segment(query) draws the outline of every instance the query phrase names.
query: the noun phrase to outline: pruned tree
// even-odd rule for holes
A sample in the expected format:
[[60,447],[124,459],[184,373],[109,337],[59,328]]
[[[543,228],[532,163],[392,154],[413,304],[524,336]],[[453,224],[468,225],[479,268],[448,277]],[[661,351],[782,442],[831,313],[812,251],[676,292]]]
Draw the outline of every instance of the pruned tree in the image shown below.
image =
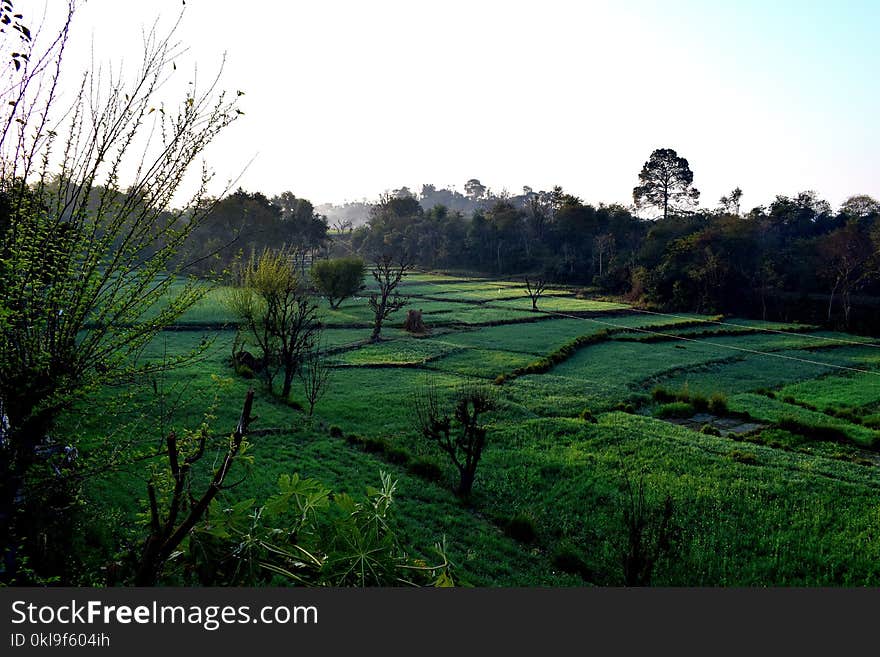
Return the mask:
[[362,258],[355,257],[346,257],[318,261],[312,266],[310,274],[312,281],[319,292],[326,297],[331,308],[336,309],[346,299],[356,294],[363,286],[363,280],[365,272],[365,264]]
[[414,266],[413,262],[405,257],[396,260],[392,255],[384,254],[375,259],[371,267],[371,274],[380,289],[370,294],[369,305],[374,314],[374,323],[370,341],[375,342],[379,340],[384,322],[390,315],[404,307],[408,302],[408,298],[400,295],[397,289],[400,283],[408,271],[412,270]]
[[239,319],[243,328],[261,351],[262,374],[268,387],[273,391],[275,378],[280,374],[282,378],[281,398],[289,399],[293,380],[305,356],[315,345],[322,329],[317,317],[318,307],[293,262],[295,253],[290,249],[275,251],[266,249],[258,258],[254,255],[240,268],[237,284],[230,292],[227,298],[228,307]]
[[536,278],[524,277],[524,282],[526,286],[526,291],[532,303],[532,310],[538,310],[538,301],[543,294],[547,286],[547,283],[545,279],[540,277]]
[[480,422],[483,415],[495,407],[494,401],[488,389],[477,385],[465,387],[459,390],[449,404],[441,400],[436,383],[430,380],[414,397],[414,408],[420,432],[424,438],[436,444],[449,458],[458,471],[460,479],[455,493],[464,498],[470,497],[477,468],[487,441],[487,428]]
[[[0,124],[0,403],[3,419],[0,444],[0,544],[7,566],[0,578],[14,577],[19,530],[15,526],[15,512],[31,503],[24,485],[28,472],[39,465],[39,455],[59,413],[83,393],[105,383],[145,373],[136,361],[144,346],[202,296],[204,286],[193,280],[179,287],[193,261],[186,256],[188,239],[213,205],[206,192],[212,174],[203,166],[200,186],[180,211],[170,208],[187,172],[212,140],[240,114],[235,102],[217,89],[218,77],[205,88],[192,84],[178,101],[162,98],[163,85],[172,74],[181,50],[172,31],[162,36],[153,29],[145,34],[141,66],[133,74],[102,77],[93,71],[81,78],[78,91],[62,99],[62,64],[75,6],[71,1],[63,24],[45,48],[36,48],[16,60],[18,69],[0,98],[3,114]],[[21,522],[28,522],[28,514],[18,514]]]
[[247,393],[238,424],[229,437],[225,450],[203,491],[197,494],[194,489],[199,485],[195,479],[193,470],[205,455],[209,434],[207,422],[196,431],[179,439],[175,432],[169,433],[166,441],[167,471],[156,473],[147,486],[149,505],[149,531],[138,560],[138,565],[134,580],[135,586],[153,586],[158,583],[164,566],[172,555],[190,535],[193,530],[204,518],[212,502],[226,487],[226,480],[233,464],[242,452],[251,421],[254,392],[251,388]]
[[679,156],[674,149],[655,149],[639,174],[640,184],[633,189],[633,199],[636,206],[640,208],[646,205],[662,209],[664,220],[668,217],[669,211],[696,204],[700,193],[693,185],[693,174],[686,159]]
[[304,395],[308,405],[308,417],[312,417],[316,404],[327,392],[333,371],[320,349],[314,348],[307,354],[299,370],[299,376],[303,386]]

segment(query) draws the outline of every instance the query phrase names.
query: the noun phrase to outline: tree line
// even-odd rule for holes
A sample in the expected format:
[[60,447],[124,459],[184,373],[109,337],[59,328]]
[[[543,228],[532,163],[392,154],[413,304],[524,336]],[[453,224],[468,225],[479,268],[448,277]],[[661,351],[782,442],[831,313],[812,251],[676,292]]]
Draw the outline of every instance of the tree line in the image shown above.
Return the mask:
[[500,276],[530,276],[552,282],[594,287],[601,293],[620,295],[658,309],[710,313],[728,313],[768,319],[823,321],[850,329],[871,330],[878,328],[873,297],[880,296],[880,203],[868,195],[852,196],[836,210],[814,192],[805,191],[793,196],[778,195],[772,203],[745,211],[740,208],[742,192],[738,187],[720,199],[715,208],[697,208],[699,193],[693,186],[693,175],[686,160],[671,149],[657,149],[645,164],[633,192],[634,206],[592,205],[558,187],[548,191],[528,190],[521,196],[493,199],[489,206],[467,213],[438,204],[426,210],[419,198],[411,194],[386,194],[372,207],[368,224],[341,238],[349,250],[368,254],[385,249],[407,254],[425,268],[477,271]]

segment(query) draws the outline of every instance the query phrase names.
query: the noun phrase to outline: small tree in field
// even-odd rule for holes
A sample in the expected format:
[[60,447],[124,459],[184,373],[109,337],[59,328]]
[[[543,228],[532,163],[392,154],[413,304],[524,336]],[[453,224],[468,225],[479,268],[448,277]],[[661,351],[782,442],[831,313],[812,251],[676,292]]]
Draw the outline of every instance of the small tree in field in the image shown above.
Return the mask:
[[285,400],[289,398],[293,381],[305,356],[316,344],[321,329],[317,317],[318,306],[302,281],[294,265],[293,253],[289,250],[273,251],[267,250],[258,258],[253,257],[241,268],[238,284],[229,294],[228,307],[240,320],[244,328],[262,352],[263,375],[269,388],[273,389],[275,379],[280,374],[282,378],[281,396]]
[[313,349],[306,357],[299,371],[299,375],[308,406],[308,417],[312,417],[317,402],[324,396],[329,386],[332,370],[320,353],[320,349]]
[[386,254],[376,259],[371,268],[371,274],[379,287],[379,291],[370,295],[369,304],[374,313],[374,325],[370,341],[374,342],[379,340],[383,323],[390,315],[404,307],[408,303],[408,299],[397,292],[397,288],[406,273],[415,266],[412,262],[404,258],[396,261],[392,256]]
[[486,444],[488,430],[480,424],[480,417],[494,408],[494,403],[487,389],[477,386],[467,387],[458,391],[451,403],[451,409],[440,400],[436,384],[430,382],[416,396],[414,405],[419,428],[422,435],[428,440],[435,443],[450,459],[459,472],[459,483],[455,493],[466,499],[471,493],[477,468]]
[[350,257],[317,261],[311,269],[312,281],[319,292],[327,297],[330,307],[336,309],[346,299],[357,293],[363,285],[363,279],[365,272],[365,262],[360,258]]
[[532,306],[532,310],[537,310],[538,301],[546,289],[547,283],[543,278],[530,279],[529,277],[525,277],[524,280],[526,287],[527,294],[531,300]]

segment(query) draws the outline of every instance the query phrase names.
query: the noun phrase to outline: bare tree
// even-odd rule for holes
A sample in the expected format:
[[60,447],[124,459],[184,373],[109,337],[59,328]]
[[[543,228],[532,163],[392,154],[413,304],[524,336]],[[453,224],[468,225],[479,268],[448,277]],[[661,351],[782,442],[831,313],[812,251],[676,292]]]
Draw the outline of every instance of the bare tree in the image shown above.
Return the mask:
[[494,402],[488,390],[480,386],[468,386],[458,391],[451,403],[451,408],[441,400],[435,382],[430,381],[415,395],[414,406],[420,432],[428,440],[435,443],[448,456],[459,473],[459,483],[455,493],[466,499],[471,493],[477,468],[487,441],[487,429],[479,423],[481,416],[494,408]]
[[598,262],[598,274],[600,278],[604,275],[606,265],[613,256],[615,245],[615,239],[612,233],[598,234],[594,239],[594,254]]
[[532,310],[537,310],[538,301],[546,289],[547,283],[543,278],[530,279],[529,277],[524,277],[527,294],[531,300],[532,306]]
[[322,355],[320,350],[315,348],[305,358],[299,371],[299,375],[309,408],[308,415],[311,419],[316,404],[324,395],[328,389],[332,373],[332,369]]
[[214,470],[209,483],[200,495],[194,495],[193,467],[204,457],[209,436],[207,425],[203,425],[193,438],[190,453],[185,454],[176,434],[172,432],[167,435],[168,487],[165,514],[160,513],[159,506],[160,484],[152,479],[148,485],[150,528],[142,550],[135,579],[135,586],[153,586],[157,584],[164,565],[206,513],[213,499],[226,487],[225,480],[236,458],[239,454],[250,424],[254,393],[251,388],[247,393],[239,421],[229,438],[224,456]]
[[371,267],[371,274],[379,287],[379,291],[370,294],[369,305],[374,313],[374,324],[370,341],[375,342],[379,340],[383,324],[390,315],[404,307],[408,302],[408,298],[401,296],[397,290],[399,284],[408,271],[413,269],[414,263],[405,256],[397,260],[388,254],[377,257]]

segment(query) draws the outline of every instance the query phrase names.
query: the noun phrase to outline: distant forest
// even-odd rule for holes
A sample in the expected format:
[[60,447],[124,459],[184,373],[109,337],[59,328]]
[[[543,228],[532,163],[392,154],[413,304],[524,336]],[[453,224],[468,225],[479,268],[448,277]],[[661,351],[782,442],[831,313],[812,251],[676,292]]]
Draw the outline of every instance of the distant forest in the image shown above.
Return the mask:
[[766,319],[810,321],[851,330],[874,331],[880,328],[880,203],[867,195],[852,196],[836,210],[812,191],[777,198],[769,205],[741,211],[741,190],[735,189],[710,209],[697,207],[699,196],[686,160],[670,149],[659,149],[642,168],[631,208],[615,205],[591,205],[557,187],[547,192],[526,188],[517,196],[493,194],[475,178],[465,184],[465,194],[425,185],[417,195],[405,187],[386,194],[368,208],[368,221],[360,227],[344,220],[333,223],[310,203],[288,192],[274,198],[240,190],[219,202],[198,231],[196,243],[208,257],[201,264],[202,270],[231,263],[231,256],[285,243],[297,246],[314,257],[358,254],[368,259],[386,253],[408,258],[424,268],[474,272],[503,277],[534,276],[551,283],[589,287],[602,294],[618,295],[660,310],[731,314]]

